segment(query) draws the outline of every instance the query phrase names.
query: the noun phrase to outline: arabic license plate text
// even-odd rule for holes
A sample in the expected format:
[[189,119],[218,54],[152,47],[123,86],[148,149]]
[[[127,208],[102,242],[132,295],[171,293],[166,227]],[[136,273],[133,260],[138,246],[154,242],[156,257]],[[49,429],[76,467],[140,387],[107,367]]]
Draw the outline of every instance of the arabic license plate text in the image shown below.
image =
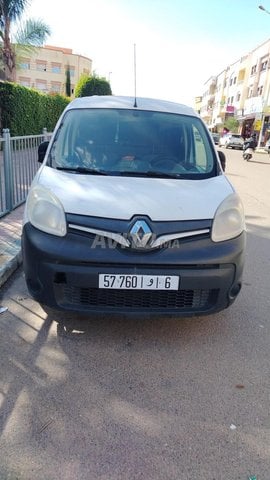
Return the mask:
[[115,274],[99,274],[99,288],[114,289],[126,289],[159,290],[178,290],[179,282],[179,276],[152,275],[137,275]]

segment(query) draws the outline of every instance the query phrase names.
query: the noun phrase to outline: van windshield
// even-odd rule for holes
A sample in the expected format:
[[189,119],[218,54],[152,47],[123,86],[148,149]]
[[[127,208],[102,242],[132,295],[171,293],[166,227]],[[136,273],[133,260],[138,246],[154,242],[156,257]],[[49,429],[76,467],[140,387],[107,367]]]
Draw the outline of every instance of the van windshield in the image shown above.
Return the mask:
[[215,153],[205,126],[199,118],[176,114],[138,110],[114,109],[75,109],[66,112],[55,136],[48,159],[48,165],[54,168],[81,174],[85,173],[94,174],[143,176],[183,178],[206,178],[216,175],[216,160]]

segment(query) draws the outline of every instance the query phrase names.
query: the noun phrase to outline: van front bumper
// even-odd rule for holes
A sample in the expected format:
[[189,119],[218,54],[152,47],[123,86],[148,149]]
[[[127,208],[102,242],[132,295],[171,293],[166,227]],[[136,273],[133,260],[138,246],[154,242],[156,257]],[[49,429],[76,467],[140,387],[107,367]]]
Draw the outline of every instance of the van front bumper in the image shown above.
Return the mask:
[[[165,314],[181,316],[202,315],[212,314],[226,308],[233,303],[241,289],[245,250],[246,236],[245,232],[235,239],[214,244],[209,237],[182,242],[179,247],[162,248],[149,252],[136,252],[123,248],[104,248],[100,245],[92,248],[88,237],[70,232],[63,238],[43,233],[28,223],[23,227],[22,242],[23,264],[27,286],[33,298],[40,303],[56,309],[90,313],[112,313]],[[173,275],[179,277],[179,290],[144,290],[99,288],[99,274],[142,275]]]

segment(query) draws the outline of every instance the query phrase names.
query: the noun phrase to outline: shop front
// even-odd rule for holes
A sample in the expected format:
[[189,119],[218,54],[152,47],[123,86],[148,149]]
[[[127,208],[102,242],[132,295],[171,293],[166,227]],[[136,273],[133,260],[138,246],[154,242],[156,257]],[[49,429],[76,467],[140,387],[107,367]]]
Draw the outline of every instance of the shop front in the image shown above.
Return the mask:
[[270,106],[265,106],[263,110],[261,126],[261,129],[259,137],[259,142],[258,142],[260,146],[264,146],[266,143],[270,138]]
[[[245,100],[243,112],[243,119],[242,123],[241,134],[244,139],[248,138],[252,133],[256,133],[258,139],[260,138],[261,134],[262,123],[263,109],[263,104],[261,95],[256,97],[252,97]],[[261,142],[258,140],[258,144]]]

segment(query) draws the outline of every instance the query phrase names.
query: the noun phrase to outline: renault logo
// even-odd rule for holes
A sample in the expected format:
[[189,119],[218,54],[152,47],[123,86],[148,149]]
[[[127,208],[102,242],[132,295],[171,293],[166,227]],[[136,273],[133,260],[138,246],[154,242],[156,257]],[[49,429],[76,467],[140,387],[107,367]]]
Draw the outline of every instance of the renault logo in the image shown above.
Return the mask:
[[129,233],[129,236],[131,240],[131,247],[139,249],[142,248],[147,248],[151,239],[153,234],[150,228],[147,223],[143,220],[139,220],[134,223]]

